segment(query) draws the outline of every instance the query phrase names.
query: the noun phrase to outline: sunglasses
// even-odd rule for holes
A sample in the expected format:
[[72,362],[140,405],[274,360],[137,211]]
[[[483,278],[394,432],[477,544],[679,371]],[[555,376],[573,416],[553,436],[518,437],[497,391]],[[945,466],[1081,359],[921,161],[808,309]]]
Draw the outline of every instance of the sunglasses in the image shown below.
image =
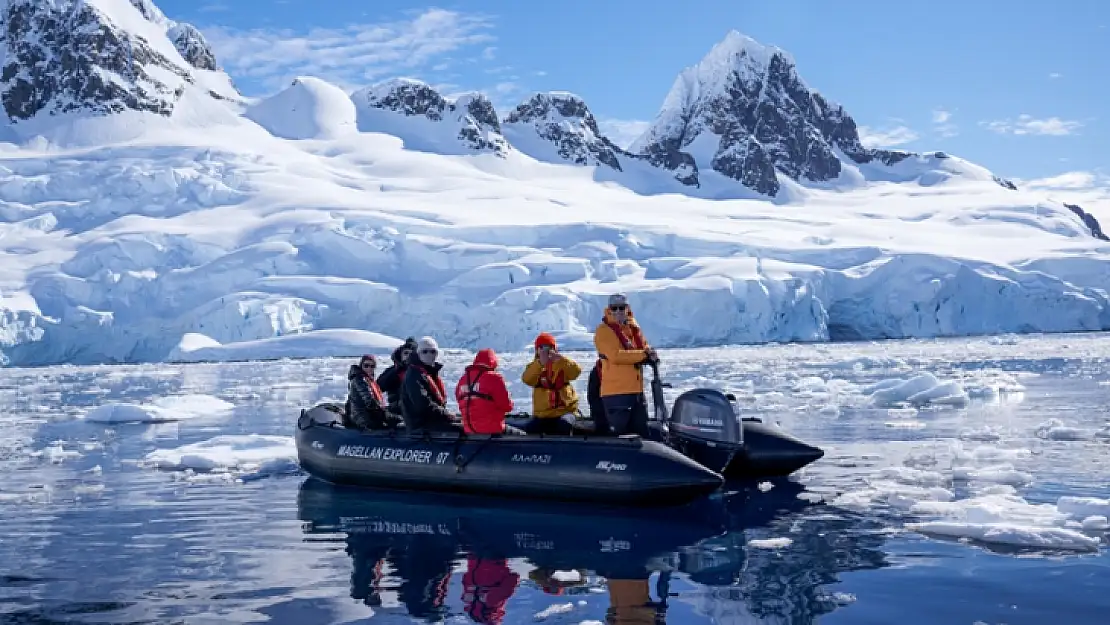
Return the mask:
[[361,364],[361,368],[366,369],[372,369],[376,368],[374,363],[367,362]]
[[628,308],[627,305],[619,305],[615,306],[611,306],[608,308],[612,311],[617,312],[625,311]]
[[434,355],[438,354],[438,350],[432,349],[421,349],[423,350],[419,350],[419,353],[423,355]]

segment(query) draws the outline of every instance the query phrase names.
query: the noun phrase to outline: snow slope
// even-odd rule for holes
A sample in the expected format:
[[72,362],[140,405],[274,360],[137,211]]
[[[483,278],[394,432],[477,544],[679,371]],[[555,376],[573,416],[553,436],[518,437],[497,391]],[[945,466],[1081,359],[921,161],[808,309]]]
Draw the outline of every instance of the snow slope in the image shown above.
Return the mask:
[[[83,112],[85,124],[23,140],[0,153],[0,360],[7,364],[241,358],[252,355],[360,353],[392,337],[433,334],[446,346],[516,349],[528,346],[538,331],[554,332],[567,345],[588,346],[608,293],[627,291],[649,339],[658,346],[1110,329],[1110,245],[1094,238],[1077,214],[1035,192],[1006,188],[989,171],[955,157],[902,153],[897,163],[852,161],[867,174],[851,185],[800,186],[771,200],[721,173],[702,172],[699,188],[689,186],[639,157],[615,151],[620,171],[593,156],[578,162],[573,150],[607,148],[586,109],[564,93],[533,101],[530,114],[501,123],[486,98],[472,94],[449,101],[416,81],[396,80],[351,94],[355,120],[332,86],[307,77],[277,96],[239,111],[239,103],[185,90],[170,114],[136,110],[106,115]],[[121,12],[137,20],[147,0],[122,1]],[[127,135],[135,118],[147,124],[141,137]],[[553,142],[545,154],[536,141]]]

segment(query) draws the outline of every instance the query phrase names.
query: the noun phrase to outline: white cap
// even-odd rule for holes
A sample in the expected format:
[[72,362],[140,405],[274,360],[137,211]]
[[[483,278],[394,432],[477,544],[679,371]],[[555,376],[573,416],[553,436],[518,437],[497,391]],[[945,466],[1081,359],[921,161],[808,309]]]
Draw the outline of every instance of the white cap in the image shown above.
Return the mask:
[[425,336],[420,338],[418,342],[418,350],[422,351],[425,350],[432,350],[439,351],[438,345],[436,341],[433,337],[429,336]]

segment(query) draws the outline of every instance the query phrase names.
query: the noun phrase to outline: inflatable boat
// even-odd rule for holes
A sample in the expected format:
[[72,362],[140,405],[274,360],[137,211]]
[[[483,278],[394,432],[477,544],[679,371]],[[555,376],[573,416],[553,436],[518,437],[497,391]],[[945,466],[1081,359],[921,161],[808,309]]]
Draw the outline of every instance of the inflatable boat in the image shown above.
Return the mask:
[[740,419],[734,397],[713,389],[695,389],[681,394],[669,411],[663,397],[664,384],[656,371],[650,386],[655,413],[646,438],[635,435],[616,437],[591,435],[587,428],[570,435],[464,435],[453,433],[408,434],[404,429],[365,431],[343,427],[341,405],[326,402],[300,412],[295,435],[300,466],[311,475],[331,483],[401,490],[439,491],[520,498],[607,503],[636,506],[669,506],[685,504],[716,491],[727,478],[751,479],[786,475],[822,457],[824,453],[779,429],[756,420]]

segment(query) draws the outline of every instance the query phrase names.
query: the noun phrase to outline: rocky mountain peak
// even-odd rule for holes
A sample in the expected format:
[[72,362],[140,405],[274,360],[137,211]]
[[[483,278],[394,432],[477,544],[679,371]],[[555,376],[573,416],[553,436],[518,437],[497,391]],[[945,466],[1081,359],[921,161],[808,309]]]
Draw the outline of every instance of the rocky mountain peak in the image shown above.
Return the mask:
[[[396,78],[356,91],[351,97],[361,111],[368,109],[395,114],[407,119],[420,118],[430,122],[442,123],[462,147],[471,150],[491,152],[499,156],[504,156],[512,149],[501,133],[501,128],[496,111],[491,101],[484,95],[478,93],[464,94],[453,100],[447,99],[433,87],[422,81],[405,78]],[[371,129],[380,129],[378,121],[365,121],[359,126]]]
[[0,71],[0,101],[9,120],[15,125],[41,115],[49,116],[78,112],[106,115],[131,110],[169,116],[186,90],[196,87],[221,100],[239,97],[226,75],[204,76],[199,71],[217,69],[212,50],[193,26],[169,21],[150,0],[9,0],[0,7],[3,67]]
[[908,152],[867,149],[861,144],[856,124],[843,108],[810,89],[798,75],[793,58],[779,48],[763,45],[733,30],[696,65],[685,69],[676,79],[657,118],[629,150],[644,156],[653,164],[673,171],[683,184],[699,185],[699,172],[707,168],[771,197],[780,190],[780,174],[796,181],[826,182],[840,176],[844,165],[837,150],[857,165],[877,160],[889,166],[911,156]]
[[524,132],[526,127],[541,138],[553,144],[560,158],[578,165],[594,165],[603,164],[619,171],[621,167],[618,156],[624,152],[601,133],[596,119],[582,98],[567,92],[538,93],[519,105],[504,118],[505,126],[515,126],[514,133]]

